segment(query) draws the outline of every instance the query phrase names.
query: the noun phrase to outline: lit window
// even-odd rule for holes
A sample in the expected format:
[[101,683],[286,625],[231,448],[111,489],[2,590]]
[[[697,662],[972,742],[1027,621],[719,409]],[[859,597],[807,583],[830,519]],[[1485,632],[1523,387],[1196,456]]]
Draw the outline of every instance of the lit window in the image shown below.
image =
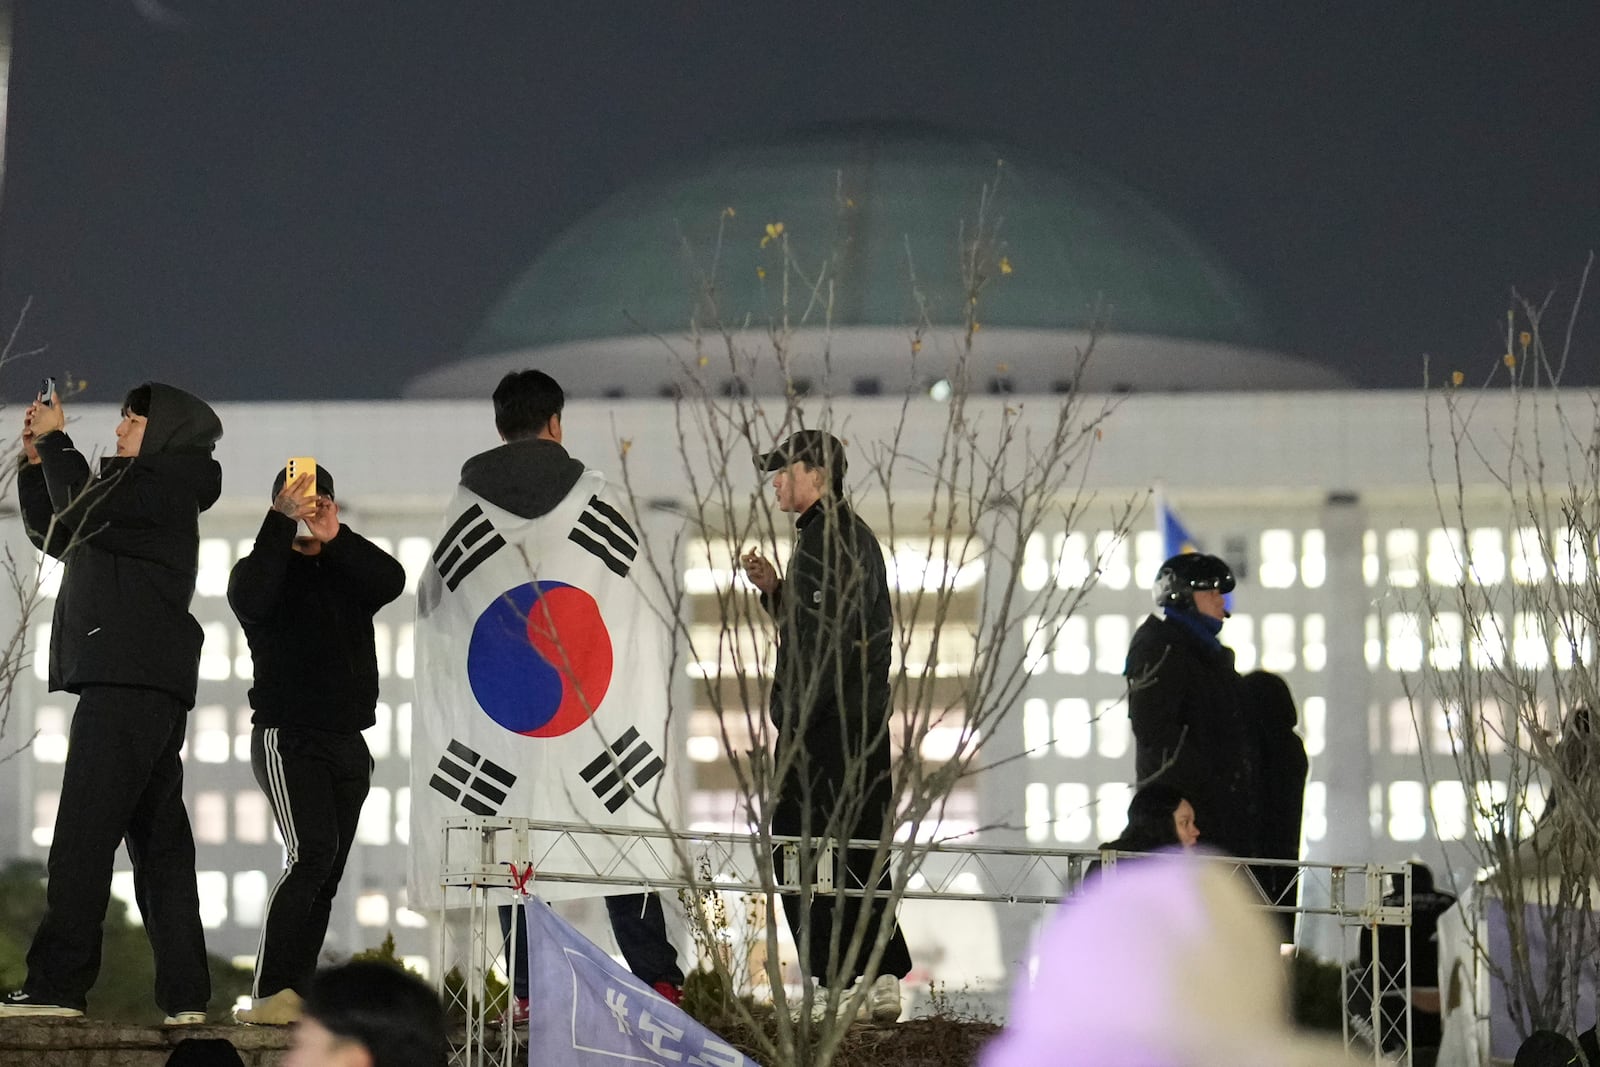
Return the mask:
[[1090,795],[1088,786],[1081,783],[1059,783],[1055,790],[1056,809],[1055,834],[1057,841],[1065,843],[1081,843],[1088,839],[1093,827],[1089,805]]
[[1094,619],[1095,669],[1102,674],[1121,675],[1125,667],[1130,637],[1129,620],[1125,615],[1103,615]]
[[1504,582],[1507,564],[1502,531],[1496,528],[1476,528],[1471,531],[1469,543],[1472,577],[1475,583],[1481,586],[1493,586]]
[[142,917],[137,905],[136,895],[131,871],[117,871],[113,873],[111,887],[111,896],[122,902],[126,909],[126,919],[131,924],[138,924],[142,922]]
[[1515,739],[1517,744],[1521,744],[1521,726],[1516,706],[1502,706],[1498,701],[1491,698],[1479,703],[1477,719],[1470,723],[1460,721],[1458,712],[1452,711],[1453,720],[1459,723],[1458,729],[1476,728],[1478,740],[1486,754],[1495,755],[1504,753],[1506,734],[1510,733]]
[[1391,701],[1388,708],[1389,741],[1388,750],[1394,754],[1416,754],[1419,750],[1416,725],[1409,702],[1406,698]]
[[1416,615],[1407,611],[1388,614],[1386,621],[1386,664],[1389,670],[1399,672],[1414,672],[1420,670],[1422,662],[1423,643]]
[[394,795],[394,813],[395,819],[394,830],[395,840],[402,845],[409,844],[410,815],[409,811],[410,791],[409,786],[403,786],[396,789]]
[[1320,755],[1325,749],[1326,705],[1325,697],[1317,696],[1306,697],[1303,708],[1305,737],[1305,748],[1308,756],[1314,757]]
[[234,797],[234,838],[241,843],[262,844],[268,839],[270,811],[265,795],[258,791],[251,790],[236,793]]
[[720,761],[722,757],[722,746],[719,737],[708,735],[698,735],[689,737],[687,742],[686,753],[689,759],[698,763],[711,763]]
[[265,916],[265,907],[268,891],[268,882],[265,872],[258,870],[248,870],[235,873],[232,877],[232,911],[235,923],[241,927],[253,928],[261,926]]
[[65,567],[53,557],[48,557],[35,550],[35,572],[38,576],[38,585],[39,595],[45,599],[52,599],[58,596]]
[[388,844],[390,839],[390,792],[386,787],[374,786],[369,791],[359,817],[356,833],[356,840],[362,844],[383,845]]
[[253,726],[252,721],[253,711],[248,706],[237,710],[235,720],[235,727],[233,743],[234,749],[234,759],[240,762],[248,763],[250,759],[250,746]]
[[430,563],[432,547],[429,539],[421,537],[407,537],[400,540],[396,557],[401,564],[406,574],[405,592],[409,594],[416,592],[420,579]]
[[397,632],[397,641],[394,658],[394,674],[400,678],[410,680],[414,675],[415,637],[415,628],[413,623],[406,623],[399,626]]
[[1505,656],[1505,630],[1501,618],[1493,613],[1486,613],[1475,620],[1469,648],[1470,662],[1475,669],[1496,668],[1503,663]]
[[1060,589],[1080,588],[1089,583],[1093,570],[1088,554],[1088,537],[1080,531],[1056,536],[1055,541],[1057,549],[1056,584]]
[[1254,633],[1254,618],[1249,614],[1235,613],[1225,622],[1222,638],[1227,645],[1233,649],[1235,657],[1235,667],[1239,673],[1248,673],[1257,667],[1257,649]]
[[1454,612],[1439,612],[1433,616],[1430,625],[1430,641],[1429,662],[1434,669],[1444,671],[1459,669],[1462,661],[1463,624],[1461,616]]
[[1127,808],[1131,798],[1131,790],[1129,784],[1118,782],[1103,784],[1097,787],[1096,834],[1101,841],[1115,840],[1127,826]]
[[196,761],[208,763],[226,763],[230,757],[232,749],[232,734],[229,726],[227,709],[212,705],[196,709],[192,716],[194,727],[191,754]]
[[253,661],[250,651],[247,636],[243,630],[239,629],[235,634],[235,647],[233,669],[234,677],[245,680],[254,680]]
[[1378,540],[1376,531],[1368,530],[1363,533],[1363,576],[1365,584],[1368,588],[1376,586],[1381,576],[1378,549]]
[[1078,698],[1067,698],[1056,701],[1054,719],[1054,736],[1057,755],[1068,758],[1080,758],[1088,754],[1091,746],[1091,711],[1089,701]]
[[1326,835],[1327,826],[1326,815],[1326,785],[1320,781],[1307,782],[1304,798],[1302,825],[1306,842],[1320,842]]
[[1065,620],[1056,637],[1053,655],[1053,665],[1057,673],[1080,675],[1088,671],[1091,660],[1091,650],[1088,637],[1088,624],[1086,619],[1080,616],[1070,616]]
[[1385,542],[1389,584],[1399,587],[1415,587],[1420,579],[1418,566],[1419,544],[1417,531],[1409,529],[1394,529],[1387,532]]
[[1043,844],[1049,839],[1052,819],[1050,804],[1050,789],[1046,783],[1032,782],[1025,786],[1025,835],[1030,844]]
[[1166,557],[1165,547],[1165,539],[1162,533],[1154,530],[1141,530],[1136,533],[1134,541],[1136,561],[1134,579],[1136,587],[1143,589],[1153,589],[1157,574]]
[[1588,663],[1592,658],[1592,644],[1589,625],[1581,615],[1573,613],[1561,617],[1560,629],[1554,642],[1554,658],[1557,669],[1570,670],[1577,663]]
[[884,545],[884,552],[888,581],[891,589],[907,592],[951,590],[958,591],[974,588],[981,583],[984,572],[983,553],[985,545],[975,537],[953,535],[936,540],[921,538],[901,538],[892,546]]
[[402,958],[402,962],[405,968],[417,974],[426,982],[431,980],[431,958],[426,955],[407,955]]
[[1024,669],[1028,674],[1042,674],[1048,663],[1047,649],[1051,636],[1050,629],[1039,616],[1028,616],[1023,621],[1023,632],[1026,636],[1024,658]]
[[1284,529],[1263,530],[1259,538],[1261,562],[1259,569],[1261,585],[1266,588],[1288,588],[1294,586],[1296,579],[1294,532]]
[[1095,723],[1096,749],[1101,758],[1116,759],[1123,757],[1128,749],[1131,737],[1131,724],[1122,700],[1101,700],[1095,705]]
[[1325,669],[1327,657],[1325,617],[1319,613],[1311,613],[1304,616],[1301,621],[1302,647],[1302,661],[1305,669],[1310,672],[1318,672]]
[[397,746],[397,754],[400,758],[409,759],[411,754],[411,732],[412,704],[408,701],[399,704],[395,710],[395,730]]
[[1369,670],[1376,670],[1382,662],[1383,644],[1381,637],[1379,617],[1375,614],[1368,614],[1365,618],[1365,629],[1364,652],[1365,661]]
[[1261,617],[1261,660],[1262,670],[1294,670],[1294,617],[1289,614],[1268,614]]
[[1550,657],[1545,638],[1542,620],[1538,614],[1529,612],[1516,612],[1513,617],[1512,654],[1516,667],[1528,670],[1537,670],[1548,666]]
[[228,919],[228,909],[229,880],[227,874],[221,871],[196,871],[196,878],[202,926],[207,929],[219,929]]
[[1306,588],[1317,589],[1324,585],[1326,574],[1326,557],[1325,536],[1321,529],[1311,529],[1302,533],[1300,571],[1302,583]]
[[1456,841],[1465,837],[1467,829],[1466,793],[1461,782],[1454,780],[1442,780],[1434,782],[1431,788],[1432,815],[1436,834],[1441,841]]
[[1460,712],[1454,712],[1442,704],[1435,702],[1432,708],[1430,723],[1430,747],[1435,754],[1450,755],[1454,753],[1454,739],[1460,727]]
[[1478,781],[1473,791],[1473,818],[1475,835],[1481,840],[1488,840],[1498,829],[1505,832],[1504,808],[1508,793],[1505,781]]
[[1588,564],[1582,533],[1569,527],[1563,527],[1558,530],[1553,543],[1556,580],[1566,584],[1576,584],[1587,580]]
[[1129,547],[1126,537],[1114,531],[1100,531],[1095,534],[1094,551],[1100,570],[1099,585],[1114,590],[1126,589],[1131,577],[1129,562]]
[[232,557],[228,541],[216,538],[202,538],[199,542],[195,594],[202,597],[217,597],[226,595]]
[[41,763],[65,763],[68,746],[67,717],[64,709],[58,706],[42,706],[36,710],[34,720],[36,734],[32,747],[34,759]]
[[1051,739],[1051,722],[1048,703],[1045,699],[1031,698],[1024,701],[1023,714],[1023,738],[1024,750],[1030,758],[1040,758],[1047,755]]
[[227,804],[223,794],[215,791],[205,791],[194,794],[191,810],[194,840],[203,844],[221,844],[227,841]]
[[203,624],[204,637],[199,666],[199,677],[206,680],[222,681],[231,678],[233,664],[230,650],[232,635],[226,623],[214,621]]
[[389,919],[389,900],[383,892],[367,892],[359,895],[355,901],[355,919],[360,925],[368,927],[378,927],[387,926]]
[[1418,841],[1426,834],[1425,796],[1422,783],[1415,781],[1396,781],[1390,783],[1388,791],[1389,807],[1388,836],[1395,841]]
[[1511,568],[1513,580],[1520,584],[1534,584],[1543,580],[1547,574],[1545,550],[1537,527],[1521,527],[1516,531],[1513,539]]
[[1427,543],[1427,569],[1430,582],[1437,586],[1453,587],[1461,584],[1463,577],[1463,554],[1460,529],[1435,528],[1429,531]]
[[391,627],[385,622],[374,622],[373,627],[377,669],[380,678],[388,678],[391,674],[391,652],[392,646]]
[[1524,839],[1533,833],[1536,822],[1545,811],[1547,800],[1544,787],[1539,781],[1528,781],[1522,793],[1522,801],[1519,816],[1519,836]]
[[1034,592],[1041,590],[1049,579],[1049,566],[1045,554],[1045,538],[1042,533],[1034,532],[1026,540],[1023,556],[1023,561],[1018,573],[1018,580],[1025,591]]
[[50,646],[51,624],[46,622],[35,627],[32,652],[33,672],[36,679],[40,681],[49,681],[49,665],[48,650]]
[[59,791],[42,791],[35,794],[34,801],[34,824],[31,835],[32,842],[39,847],[49,847],[53,841],[53,834],[59,802]]

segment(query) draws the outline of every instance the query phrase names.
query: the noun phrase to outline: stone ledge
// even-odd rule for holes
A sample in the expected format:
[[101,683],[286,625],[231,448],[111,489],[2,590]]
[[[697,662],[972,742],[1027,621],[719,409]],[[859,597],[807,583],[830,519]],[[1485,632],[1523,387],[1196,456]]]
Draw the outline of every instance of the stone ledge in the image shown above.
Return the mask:
[[99,1022],[89,1019],[42,1019],[0,1019],[0,1067],[163,1067],[176,1045],[187,1038],[223,1038],[235,1046],[247,1067],[277,1067],[290,1042],[290,1028],[245,1026],[233,1024],[174,1027],[155,1027]]

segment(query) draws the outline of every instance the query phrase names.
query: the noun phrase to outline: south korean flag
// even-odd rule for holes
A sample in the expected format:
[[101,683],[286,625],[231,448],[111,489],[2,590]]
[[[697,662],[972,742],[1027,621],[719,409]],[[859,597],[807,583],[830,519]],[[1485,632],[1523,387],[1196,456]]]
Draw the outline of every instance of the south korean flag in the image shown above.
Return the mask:
[[[558,507],[532,520],[507,511],[459,486],[418,596],[416,685],[411,766],[410,896],[414,907],[439,906],[441,819],[464,814],[494,815],[607,826],[661,827],[645,805],[665,807],[671,824],[679,825],[678,798],[668,786],[666,733],[671,677],[671,631],[653,588],[637,523],[601,473],[588,469]],[[544,897],[595,896],[605,888],[551,883],[539,887]],[[605,868],[612,858],[596,848],[585,838],[585,860]],[[532,855],[539,857],[551,844],[535,840]]]

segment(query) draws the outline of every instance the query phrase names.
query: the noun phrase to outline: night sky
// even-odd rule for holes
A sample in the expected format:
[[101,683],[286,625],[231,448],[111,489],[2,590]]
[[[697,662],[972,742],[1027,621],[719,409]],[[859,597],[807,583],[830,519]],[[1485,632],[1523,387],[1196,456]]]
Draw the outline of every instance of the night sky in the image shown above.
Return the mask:
[[[18,0],[0,239],[0,322],[34,301],[21,344],[48,352],[4,373],[0,393],[16,399],[44,372],[87,377],[92,399],[115,402],[129,383],[156,376],[217,399],[392,397],[412,375],[457,355],[496,296],[557,232],[620,186],[711,146],[820,122],[908,119],[982,133],[1064,166],[1085,159],[1141,191],[1216,250],[1261,294],[1288,350],[1340,368],[1361,385],[1414,387],[1425,351],[1458,368],[1492,364],[1512,290],[1545,297],[1564,315],[1600,228],[1600,4],[1031,3],[1003,4],[406,3]],[[1582,380],[1600,382],[1600,290],[1579,328]]]

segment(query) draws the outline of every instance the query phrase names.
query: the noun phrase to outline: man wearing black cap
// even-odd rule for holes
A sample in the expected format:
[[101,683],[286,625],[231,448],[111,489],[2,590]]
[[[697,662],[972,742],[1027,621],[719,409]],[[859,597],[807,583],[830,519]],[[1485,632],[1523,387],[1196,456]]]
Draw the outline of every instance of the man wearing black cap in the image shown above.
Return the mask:
[[[236,1013],[241,1022],[284,1026],[300,1017],[300,996],[313,975],[335,895],[369,788],[372,760],[360,731],[373,724],[379,683],[372,622],[377,611],[402,594],[406,573],[394,558],[341,523],[331,475],[319,465],[314,476],[305,471],[289,483],[281,470],[273,486],[273,500],[250,553],[235,564],[227,595],[248,639],[253,664],[251,761],[256,780],[268,797],[286,849],[286,866],[270,895],[256,965],[252,1007]],[[302,521],[309,535],[296,536]]]
[[[752,550],[741,561],[778,628],[779,641],[769,711],[778,730],[775,763],[782,774],[771,826],[775,835],[877,840],[894,812],[889,740],[892,605],[881,549],[872,530],[844,501],[845,451],[839,439],[818,430],[801,430],[758,460],[762,471],[772,473],[777,509],[796,515],[797,536],[786,579],[779,577],[772,563]],[[839,947],[842,954],[865,920],[860,952],[848,963],[829,952],[834,935],[834,895],[818,893],[811,900],[806,973],[839,990],[860,979],[883,922],[895,923],[881,899],[863,917],[860,897],[846,897],[840,907]],[[875,1020],[892,1021],[900,1016],[900,981],[912,967],[906,943],[896,924],[890,935],[864,1007]],[[864,888],[871,876],[873,850],[850,850],[842,885]],[[801,899],[790,894],[782,901],[797,944],[802,943]],[[889,889],[886,872],[877,887]]]
[[1158,572],[1155,591],[1157,611],[1145,620],[1131,640],[1124,673],[1129,681],[1129,710],[1135,741],[1137,785],[1160,782],[1174,787],[1190,799],[1206,845],[1243,857],[1255,855],[1257,833],[1251,753],[1253,739],[1241,702],[1241,689],[1232,651],[1218,637],[1227,614],[1224,597],[1236,584],[1227,564],[1215,556],[1187,552],[1167,559]]

